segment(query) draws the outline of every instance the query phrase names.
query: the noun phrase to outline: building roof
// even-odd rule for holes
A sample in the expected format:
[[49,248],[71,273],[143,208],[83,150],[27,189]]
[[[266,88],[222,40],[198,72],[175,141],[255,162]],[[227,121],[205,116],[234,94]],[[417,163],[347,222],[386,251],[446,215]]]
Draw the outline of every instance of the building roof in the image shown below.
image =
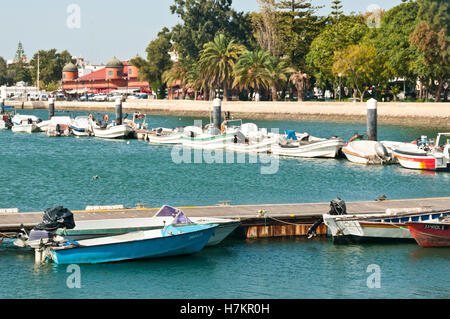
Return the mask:
[[115,57],[110,61],[106,64],[107,69],[108,68],[122,68],[124,65],[120,60]]
[[67,64],[66,64],[63,69],[63,72],[78,72],[78,68],[72,63],[71,62]]

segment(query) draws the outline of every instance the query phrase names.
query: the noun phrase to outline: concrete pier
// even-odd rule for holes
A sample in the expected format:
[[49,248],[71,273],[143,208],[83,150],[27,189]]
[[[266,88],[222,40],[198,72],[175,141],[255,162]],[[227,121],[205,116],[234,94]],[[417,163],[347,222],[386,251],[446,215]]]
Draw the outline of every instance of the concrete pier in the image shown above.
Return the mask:
[[[284,236],[300,236],[305,235],[310,226],[323,214],[329,211],[329,202],[324,203],[263,204],[259,205],[231,205],[179,207],[188,217],[207,217],[239,219],[243,224],[236,230],[234,235],[244,238],[275,237]],[[450,197],[430,198],[395,200],[347,202],[347,213],[352,214],[383,213],[386,209],[427,208],[437,211],[450,211]],[[76,221],[89,220],[115,219],[152,217],[160,208],[146,208],[139,204],[137,208],[102,209],[73,211]],[[42,221],[43,212],[31,212],[29,213],[0,213],[0,233],[15,234],[23,228],[30,230]],[[326,227],[322,225],[317,231],[318,235],[326,235]]]

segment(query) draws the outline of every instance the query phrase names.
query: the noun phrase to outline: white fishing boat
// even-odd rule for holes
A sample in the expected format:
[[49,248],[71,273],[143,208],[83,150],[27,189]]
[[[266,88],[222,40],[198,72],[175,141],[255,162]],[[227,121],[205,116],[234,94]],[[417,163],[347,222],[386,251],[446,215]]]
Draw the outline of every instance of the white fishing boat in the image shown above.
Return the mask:
[[71,131],[70,126],[72,122],[72,119],[68,116],[54,116],[50,119],[50,123],[48,125],[46,132],[47,136],[55,137],[66,136],[66,137],[71,135]]
[[245,136],[244,140],[236,138],[231,141],[231,143],[226,143],[226,150],[230,151],[246,153],[270,153],[272,145],[278,142],[279,135],[274,133],[268,133],[266,128],[258,129],[257,125],[253,123],[246,123],[241,125],[240,132]]
[[12,118],[15,114],[15,107],[13,106],[2,106],[0,110],[0,130],[4,130],[11,129],[12,125],[13,127]]
[[13,117],[11,121],[12,121],[13,125],[11,129],[14,132],[31,133],[40,132],[40,129],[37,124],[41,122],[40,118],[37,117],[33,115],[20,115],[18,114]]
[[94,133],[93,128],[98,126],[93,120],[91,116],[78,116],[74,119],[73,119],[70,125],[70,128],[75,136],[92,136]]
[[410,148],[400,147],[394,150],[393,154],[398,160],[401,166],[410,169],[425,170],[438,171],[442,170],[445,171],[450,170],[450,133],[439,133],[436,139],[435,145],[430,145],[427,140],[423,136],[423,141],[415,148]]
[[[350,142],[342,148],[342,152],[344,153],[348,160],[354,163],[365,164],[387,164],[392,163],[393,159],[393,155],[388,149],[382,142],[367,140],[359,140]],[[392,145],[399,142],[388,142]]]
[[117,125],[116,126],[115,123],[111,124],[110,124],[105,127],[93,127],[94,136],[99,138],[108,139],[113,139],[126,138],[133,132],[133,128],[129,125],[127,124]]
[[161,145],[174,145],[182,143],[181,137],[184,135],[193,136],[197,136],[203,134],[203,131],[201,127],[193,126],[189,126],[185,127],[182,127],[174,129],[164,128],[160,128],[154,129],[148,133],[147,138],[150,144]]
[[385,213],[379,214],[334,215],[326,214],[323,215],[323,220],[333,237],[333,241],[337,243],[341,242],[345,243],[350,242],[365,242],[388,241],[398,241],[402,240],[413,241],[414,239],[406,224],[410,222],[437,220],[444,216],[450,216],[450,211],[434,211],[424,208],[411,208],[407,209],[388,209]]
[[211,150],[224,149],[228,143],[232,143],[239,140],[245,140],[245,136],[241,133],[240,133],[238,129],[232,128],[227,129],[226,132],[222,133],[217,129],[210,125],[208,132],[204,132],[200,134],[194,136],[193,132],[184,132],[180,139],[181,139],[183,147],[187,147],[197,149]]
[[307,133],[300,134],[296,134],[292,131],[287,131],[287,135],[283,136],[280,136],[278,143],[272,145],[271,149],[273,154],[278,155],[292,157],[314,158],[318,157],[327,158],[334,158],[338,155],[339,151],[346,142],[341,138],[335,137],[328,139],[311,136]]

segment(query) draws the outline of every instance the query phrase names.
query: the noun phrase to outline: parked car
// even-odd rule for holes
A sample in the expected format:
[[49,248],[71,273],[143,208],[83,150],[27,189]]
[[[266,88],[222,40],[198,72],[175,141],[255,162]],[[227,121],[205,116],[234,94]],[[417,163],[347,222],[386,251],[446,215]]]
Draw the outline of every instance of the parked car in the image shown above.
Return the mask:
[[94,96],[94,101],[99,102],[105,102],[109,99],[108,98],[107,94],[102,93],[100,94],[96,94],[98,95]]

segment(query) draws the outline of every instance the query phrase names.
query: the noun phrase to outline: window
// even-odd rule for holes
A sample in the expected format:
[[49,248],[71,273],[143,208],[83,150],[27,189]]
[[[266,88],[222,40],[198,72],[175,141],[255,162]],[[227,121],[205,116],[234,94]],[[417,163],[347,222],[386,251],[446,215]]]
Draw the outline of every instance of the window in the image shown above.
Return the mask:
[[113,75],[113,71],[109,70],[108,73],[108,77],[112,77]]
[[117,76],[120,77],[122,76],[122,71],[120,70],[118,71],[117,72]]
[[66,78],[66,74],[64,72],[63,77],[64,81]]
[[128,73],[130,75],[134,74],[132,73],[132,69],[130,66]]

